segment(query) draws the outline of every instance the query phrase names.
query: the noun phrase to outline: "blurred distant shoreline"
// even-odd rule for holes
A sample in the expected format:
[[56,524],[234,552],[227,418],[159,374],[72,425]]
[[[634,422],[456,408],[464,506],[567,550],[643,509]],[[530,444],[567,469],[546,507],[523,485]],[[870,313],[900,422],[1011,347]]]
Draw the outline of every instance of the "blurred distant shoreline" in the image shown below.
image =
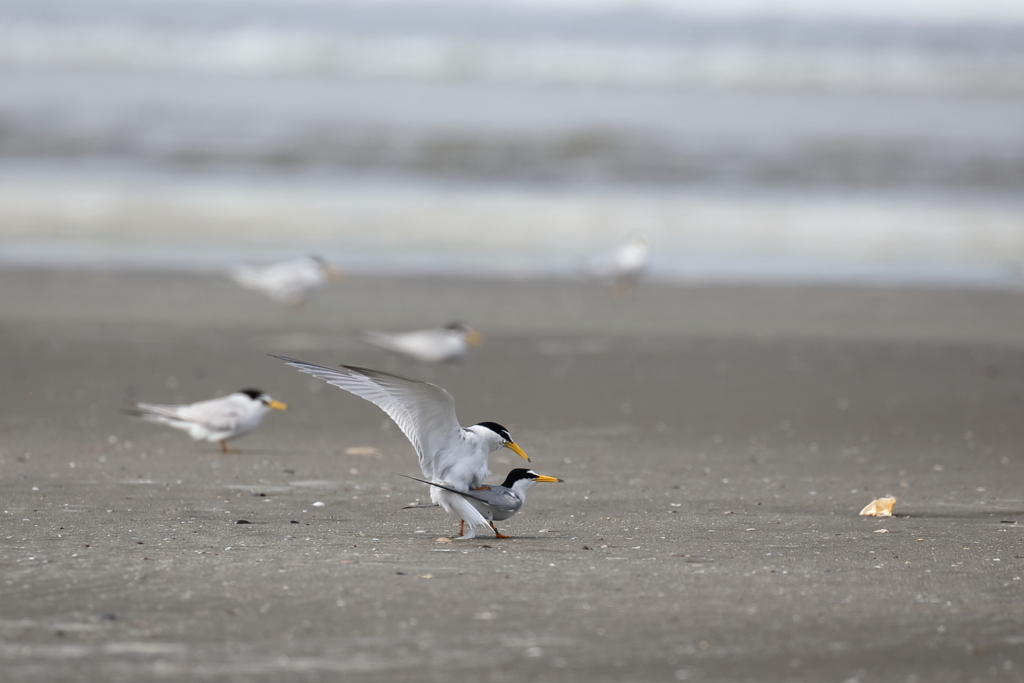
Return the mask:
[[220,270],[236,260],[266,262],[317,251],[351,272],[433,274],[502,278],[575,277],[634,233],[646,234],[653,244],[651,277],[665,281],[880,282],[989,287],[1016,286],[1024,240],[1024,12],[1000,3],[804,3],[782,0],[750,6],[726,3],[713,10],[691,2],[526,3],[282,1],[6,0],[0,3],[0,267]]

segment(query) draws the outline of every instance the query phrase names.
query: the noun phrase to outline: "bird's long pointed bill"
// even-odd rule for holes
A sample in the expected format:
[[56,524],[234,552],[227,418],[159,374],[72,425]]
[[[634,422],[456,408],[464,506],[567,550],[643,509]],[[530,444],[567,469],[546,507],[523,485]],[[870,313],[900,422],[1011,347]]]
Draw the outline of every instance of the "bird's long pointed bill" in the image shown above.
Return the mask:
[[557,478],[552,477],[543,475],[539,475],[533,480],[536,482],[543,482],[562,483],[564,480]]
[[479,332],[475,330],[470,330],[465,336],[466,343],[474,347],[482,345],[484,340],[483,335]]
[[528,455],[515,443],[510,441],[505,443],[504,446],[514,452],[522,458],[529,462],[531,461]]
[[284,411],[288,411],[288,406],[284,403],[276,400],[272,400],[267,404],[269,408]]

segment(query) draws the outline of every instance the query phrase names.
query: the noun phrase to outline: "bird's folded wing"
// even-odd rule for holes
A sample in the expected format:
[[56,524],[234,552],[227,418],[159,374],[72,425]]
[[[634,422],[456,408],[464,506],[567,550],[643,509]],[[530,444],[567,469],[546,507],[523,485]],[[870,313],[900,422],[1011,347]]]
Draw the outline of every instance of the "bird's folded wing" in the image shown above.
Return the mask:
[[351,366],[341,366],[337,370],[286,357],[275,357],[304,372],[370,401],[386,412],[396,423],[413,445],[417,453],[422,472],[429,477],[434,476],[434,456],[459,441],[461,429],[456,418],[453,398],[446,390],[434,384],[405,378],[379,371]]
[[212,431],[231,431],[237,427],[247,406],[230,396],[177,407],[178,419],[201,425]]
[[495,487],[473,490],[461,493],[465,497],[470,497],[483,503],[495,510],[500,510],[513,513],[519,509],[522,504],[522,500],[516,496],[508,489],[504,487],[496,486]]

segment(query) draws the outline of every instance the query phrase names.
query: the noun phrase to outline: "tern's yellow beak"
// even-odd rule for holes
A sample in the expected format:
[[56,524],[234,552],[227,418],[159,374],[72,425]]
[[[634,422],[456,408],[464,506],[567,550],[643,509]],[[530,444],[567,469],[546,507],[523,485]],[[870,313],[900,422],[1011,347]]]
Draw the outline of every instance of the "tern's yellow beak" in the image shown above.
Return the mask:
[[266,404],[270,407],[268,408],[284,411],[288,410],[288,406],[284,403],[279,401],[273,400]]
[[543,475],[539,475],[532,481],[539,482],[543,482],[562,483],[564,480],[557,478],[547,476]]
[[531,458],[515,443],[510,441],[503,444],[506,448],[511,450],[524,459],[529,462]]
[[470,329],[465,335],[465,339],[467,344],[471,346],[481,346],[483,343],[483,335],[479,332],[475,330]]
[[333,281],[339,281],[344,279],[344,275],[341,270],[335,267],[331,266],[326,271],[326,276],[328,280]]

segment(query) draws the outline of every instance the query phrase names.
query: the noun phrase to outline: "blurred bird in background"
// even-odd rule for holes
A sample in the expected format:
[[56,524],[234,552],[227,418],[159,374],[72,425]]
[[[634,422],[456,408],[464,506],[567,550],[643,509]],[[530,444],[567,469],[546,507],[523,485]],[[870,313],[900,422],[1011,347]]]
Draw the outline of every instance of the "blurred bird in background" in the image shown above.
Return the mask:
[[318,256],[309,256],[301,259],[285,261],[263,266],[235,265],[231,271],[231,278],[243,287],[257,291],[273,299],[298,309],[304,306],[315,292],[324,287],[328,281],[341,279],[340,271]]
[[404,355],[423,363],[442,363],[460,360],[466,356],[470,346],[480,346],[484,337],[478,332],[462,322],[452,322],[444,327],[435,329],[419,330],[402,333],[388,333],[369,331],[363,333],[362,338],[365,342],[383,349]]
[[637,234],[624,244],[619,247],[614,256],[613,272],[615,292],[621,295],[626,295],[631,293],[645,274],[649,265],[649,256],[650,248],[647,239],[642,235]]
[[585,277],[598,279],[612,284],[617,295],[623,296],[631,294],[646,273],[649,266],[650,254],[650,246],[646,236],[638,233],[634,235],[615,249],[595,258],[588,259],[585,265],[578,272]]

